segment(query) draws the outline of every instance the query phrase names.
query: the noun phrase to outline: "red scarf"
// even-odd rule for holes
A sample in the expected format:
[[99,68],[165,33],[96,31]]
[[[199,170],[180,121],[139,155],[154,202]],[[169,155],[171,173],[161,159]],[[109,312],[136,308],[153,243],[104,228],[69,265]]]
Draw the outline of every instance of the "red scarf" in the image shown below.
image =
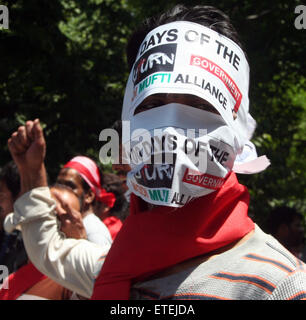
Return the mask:
[[254,229],[254,223],[248,216],[249,193],[246,187],[238,183],[235,173],[231,173],[220,190],[192,201],[183,207],[174,211],[168,207],[159,207],[150,211],[142,212],[140,199],[132,194],[131,201],[131,211],[107,256],[101,271],[95,283],[92,299],[97,300],[124,300],[129,299],[131,284],[162,270],[194,257],[202,255],[227,245],[241,238]]
[[19,297],[25,292],[37,283],[47,277],[41,273],[36,269],[32,263],[28,263],[20,268],[15,272],[9,275],[8,279],[4,281],[8,281],[8,289],[2,288],[0,291],[0,300],[15,300]]
[[101,185],[101,179],[98,167],[97,166],[94,161],[87,157],[83,156],[77,156],[70,160],[69,162],[65,164],[63,168],[71,168],[77,171],[90,187],[94,193],[98,201],[106,204],[109,208],[113,207],[116,199],[114,194],[106,191]]

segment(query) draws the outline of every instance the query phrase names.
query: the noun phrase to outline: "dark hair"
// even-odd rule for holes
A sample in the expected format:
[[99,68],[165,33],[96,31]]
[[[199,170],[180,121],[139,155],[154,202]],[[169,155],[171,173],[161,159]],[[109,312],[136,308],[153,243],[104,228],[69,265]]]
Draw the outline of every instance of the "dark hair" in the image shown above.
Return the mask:
[[207,6],[199,5],[189,8],[183,5],[179,4],[168,11],[158,16],[149,18],[143,21],[141,25],[131,36],[128,43],[126,52],[129,68],[131,69],[135,61],[139,47],[147,34],[152,30],[161,25],[177,21],[187,21],[197,23],[207,27],[223,35],[232,40],[244,50],[237,32],[231,23],[229,17],[222,11],[212,6]]
[[303,219],[303,216],[294,208],[293,208],[286,206],[281,206],[273,209],[270,214],[267,220],[266,225],[267,232],[273,235],[277,232],[278,228],[283,224],[287,225],[289,226],[296,218],[301,219]]
[[125,196],[125,189],[123,188],[123,184],[121,180],[116,174],[110,173],[104,173],[103,176],[103,187],[107,192],[111,192],[115,194],[116,200],[114,205],[110,210],[109,214],[117,217],[123,221],[126,217],[128,214],[129,204]]
[[11,192],[13,199],[17,198],[20,192],[20,177],[18,169],[14,161],[10,161],[3,167],[0,173],[0,181],[4,181],[9,191]]

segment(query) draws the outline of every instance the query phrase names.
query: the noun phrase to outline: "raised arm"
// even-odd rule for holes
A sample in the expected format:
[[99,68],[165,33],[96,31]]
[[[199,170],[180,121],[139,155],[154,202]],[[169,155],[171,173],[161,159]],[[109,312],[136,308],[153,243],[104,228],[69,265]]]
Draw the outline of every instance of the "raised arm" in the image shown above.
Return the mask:
[[44,163],[46,151],[46,144],[40,123],[37,118],[35,121],[27,121],[25,126],[19,127],[17,131],[13,133],[11,137],[8,141],[9,150],[19,170],[21,181],[21,195],[14,204],[14,219],[16,223],[20,223],[24,242],[29,258],[38,269],[52,279],[58,282],[67,288],[83,296],[87,297],[91,296],[95,278],[97,275],[103,263],[104,258],[110,247],[101,247],[86,240],[69,239],[59,230],[55,213],[56,203],[51,197],[47,182],[47,176]]

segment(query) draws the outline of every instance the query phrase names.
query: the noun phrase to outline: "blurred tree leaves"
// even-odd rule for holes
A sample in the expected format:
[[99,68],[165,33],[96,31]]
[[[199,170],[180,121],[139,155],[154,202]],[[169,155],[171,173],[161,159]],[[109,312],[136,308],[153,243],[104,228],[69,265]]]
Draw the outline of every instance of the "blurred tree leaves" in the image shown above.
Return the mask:
[[[1,58],[0,63],[0,137],[1,149],[0,166],[10,159],[6,144],[9,134],[28,119],[40,118],[43,123],[48,144],[47,165],[51,179],[56,176],[59,166],[76,154],[87,154],[97,160],[101,145],[98,140],[100,130],[111,126],[114,121],[120,117],[123,93],[128,73],[125,57],[125,46],[132,31],[144,17],[156,14],[174,5],[178,1],[144,0],[54,0],[13,0],[0,2],[10,9],[10,30],[0,31]],[[242,38],[251,67],[250,106],[251,113],[257,121],[257,128],[254,139],[259,155],[266,154],[271,160],[272,165],[263,173],[250,176],[239,175],[239,180],[248,186],[251,194],[251,213],[257,222],[263,222],[271,207],[282,203],[298,206],[305,214],[306,200],[305,172],[306,106],[306,69],[305,64],[306,30],[296,30],[294,26],[294,8],[301,3],[297,0],[273,0],[269,1],[239,0],[201,1],[188,0],[180,2],[187,5],[205,4],[217,6],[229,15]]]
[[[10,32],[0,34],[2,52],[0,89],[1,101],[1,112],[0,132],[1,145],[6,146],[7,135],[27,119],[40,118],[45,125],[45,131],[48,143],[48,152],[47,163],[51,176],[56,175],[59,165],[74,155],[80,153],[85,153],[92,149],[99,150],[98,136],[102,128],[110,126],[121,115],[121,102],[127,73],[124,54],[128,35],[131,13],[126,8],[125,1],[50,1],[18,0],[5,2],[10,11]],[[10,157],[5,146],[1,159],[2,164]]]

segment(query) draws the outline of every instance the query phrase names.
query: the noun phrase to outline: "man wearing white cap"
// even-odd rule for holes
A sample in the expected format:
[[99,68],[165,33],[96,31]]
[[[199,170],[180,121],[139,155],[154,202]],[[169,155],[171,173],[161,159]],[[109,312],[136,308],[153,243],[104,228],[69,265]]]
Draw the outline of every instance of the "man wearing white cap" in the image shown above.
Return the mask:
[[[64,266],[52,260],[53,268],[49,267],[48,248],[57,244],[43,244],[52,238],[52,232],[47,227],[37,236],[33,232],[50,217],[53,209],[45,179],[43,163],[45,143],[39,121],[27,122],[26,127],[18,130],[9,141],[9,147],[22,175],[23,195],[15,204],[15,215],[22,218],[22,230],[29,256],[36,266],[69,286],[78,287],[79,293],[97,299],[253,299],[265,300],[286,299],[302,299],[306,297],[306,282],[305,265],[294,257],[272,237],[264,233],[248,216],[249,195],[246,187],[238,183],[235,173],[256,173],[265,169],[269,163],[265,156],[257,158],[253,144],[249,143],[254,127],[254,121],[248,109],[249,66],[235,31],[226,15],[213,7],[201,6],[190,8],[178,6],[155,19],[149,19],[135,32],[130,40],[127,53],[131,71],[124,98],[122,118],[128,125],[123,130],[123,145],[132,168],[127,177],[128,188],[132,191],[130,213],[104,261],[91,245],[81,240],[65,245],[65,254],[68,258]],[[41,246],[34,251],[32,246],[34,241]],[[31,151],[41,154],[33,159]],[[29,173],[35,169],[35,179]],[[79,281],[77,275],[81,275],[85,280]]]

